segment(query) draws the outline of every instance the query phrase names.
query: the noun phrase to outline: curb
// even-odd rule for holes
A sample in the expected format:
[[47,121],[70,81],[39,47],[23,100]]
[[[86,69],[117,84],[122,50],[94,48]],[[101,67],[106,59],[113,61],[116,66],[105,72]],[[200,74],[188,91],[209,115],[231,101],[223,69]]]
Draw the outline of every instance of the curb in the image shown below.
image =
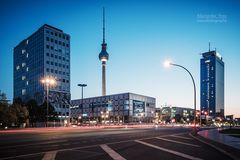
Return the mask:
[[203,140],[199,138],[198,138],[190,133],[189,134],[190,136],[195,139],[207,145],[208,145],[218,151],[226,155],[232,159],[235,160],[239,160],[239,158],[224,150],[214,145]]

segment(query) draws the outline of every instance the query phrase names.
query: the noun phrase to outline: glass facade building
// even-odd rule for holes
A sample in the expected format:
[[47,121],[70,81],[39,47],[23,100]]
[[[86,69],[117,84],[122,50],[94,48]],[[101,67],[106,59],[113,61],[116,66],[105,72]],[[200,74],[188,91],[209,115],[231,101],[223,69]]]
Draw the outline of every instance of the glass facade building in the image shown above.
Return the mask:
[[126,123],[137,122],[152,122],[155,115],[155,110],[156,102],[155,98],[150,97],[136,94],[132,93],[123,93],[121,94],[109,95],[82,99],[73,100],[71,101],[72,105],[71,110],[71,117],[76,120],[81,118],[94,123],[101,123],[106,120],[108,123],[117,123],[122,122]]
[[214,117],[224,117],[224,63],[220,54],[215,51],[210,51],[202,54],[201,63],[200,69],[201,67],[200,74],[200,87],[201,85],[200,92],[201,100],[200,104],[202,113],[207,112],[209,116]]
[[14,98],[20,98],[25,102],[31,99],[35,99],[40,105],[44,102],[44,98],[46,98],[46,87],[41,83],[41,79],[45,77],[53,77],[57,82],[56,86],[49,88],[49,101],[54,107],[60,118],[66,118],[69,116],[70,88],[70,35],[65,33],[61,30],[46,24],[41,26],[38,30],[27,38],[20,42],[14,49],[13,58],[14,56]]

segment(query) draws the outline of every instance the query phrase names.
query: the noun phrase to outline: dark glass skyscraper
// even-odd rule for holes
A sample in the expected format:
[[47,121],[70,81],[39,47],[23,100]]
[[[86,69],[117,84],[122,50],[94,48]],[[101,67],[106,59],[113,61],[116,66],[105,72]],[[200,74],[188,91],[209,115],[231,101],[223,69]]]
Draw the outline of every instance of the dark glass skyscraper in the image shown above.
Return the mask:
[[49,88],[49,101],[54,107],[60,118],[67,118],[69,115],[70,88],[70,36],[59,29],[46,24],[41,27],[35,32],[27,38],[20,42],[14,49],[14,98],[20,98],[25,102],[31,99],[37,100],[38,104],[42,104],[44,101],[44,96],[46,99],[46,87],[41,83],[41,79],[45,77],[53,77],[58,84],[54,87]]
[[200,108],[201,106],[201,111],[206,112],[207,112],[209,116],[216,117],[224,117],[224,63],[220,54],[215,51],[210,51],[208,52],[202,53],[201,64],[200,68],[201,72],[200,78],[201,88],[201,94],[200,92],[201,101]]

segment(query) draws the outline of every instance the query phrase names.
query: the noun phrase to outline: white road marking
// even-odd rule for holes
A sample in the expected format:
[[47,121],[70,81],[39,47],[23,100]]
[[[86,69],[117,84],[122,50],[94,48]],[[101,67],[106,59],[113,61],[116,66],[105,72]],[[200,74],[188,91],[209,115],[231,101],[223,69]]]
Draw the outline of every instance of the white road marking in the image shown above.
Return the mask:
[[[21,155],[13,156],[8,157],[0,158],[0,160],[15,159],[24,157],[35,156],[47,153],[43,151],[41,152],[33,153],[29,154],[25,154]],[[98,144],[94,145],[91,145],[79,147],[67,148],[62,149],[58,149],[56,150],[57,152],[64,151],[72,151],[82,149],[88,148],[97,147],[100,145]],[[114,144],[125,143],[134,141],[134,139],[130,139],[129,140],[125,140],[114,142],[110,142],[105,144]],[[167,137],[173,135],[181,135],[186,133],[176,133],[178,134],[162,135],[159,137]],[[156,138],[156,136],[151,137],[143,138],[139,139],[135,139],[136,140],[144,140]]]
[[157,137],[155,138],[161,140],[162,140],[170,142],[182,144],[195,147],[201,147],[198,145],[192,144],[178,141],[168,139]]
[[188,140],[192,140],[192,138],[186,137],[175,135],[170,135],[173,137],[184,139]]
[[156,149],[161,150],[166,152],[171,153],[178,156],[189,159],[194,160],[204,160],[202,159],[197,157],[193,157],[193,156],[182,153],[172,150],[164,148],[154,145],[138,140],[135,140],[135,142],[148,146]]
[[55,159],[57,152],[58,151],[49,151],[51,152],[46,152],[43,158],[41,159],[44,160],[55,160]]
[[124,158],[119,154],[105,144],[100,145],[101,148],[107,153],[108,153],[109,156],[115,160],[127,160]]

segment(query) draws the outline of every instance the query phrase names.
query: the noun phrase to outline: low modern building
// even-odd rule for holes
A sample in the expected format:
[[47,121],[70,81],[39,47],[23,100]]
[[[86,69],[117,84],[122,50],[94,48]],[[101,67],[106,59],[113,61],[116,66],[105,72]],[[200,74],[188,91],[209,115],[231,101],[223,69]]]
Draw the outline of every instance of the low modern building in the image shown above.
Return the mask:
[[159,112],[158,111],[159,115],[159,119],[163,122],[184,122],[182,123],[186,122],[190,122],[193,121],[194,115],[194,109],[181,107],[171,106],[166,106],[159,109],[158,108]]
[[132,93],[124,93],[118,94],[110,95],[80,99],[72,100],[71,102],[72,106],[70,110],[72,119],[73,122],[80,121],[83,123],[121,123],[148,122],[152,122],[155,115],[156,98],[141,95]]

